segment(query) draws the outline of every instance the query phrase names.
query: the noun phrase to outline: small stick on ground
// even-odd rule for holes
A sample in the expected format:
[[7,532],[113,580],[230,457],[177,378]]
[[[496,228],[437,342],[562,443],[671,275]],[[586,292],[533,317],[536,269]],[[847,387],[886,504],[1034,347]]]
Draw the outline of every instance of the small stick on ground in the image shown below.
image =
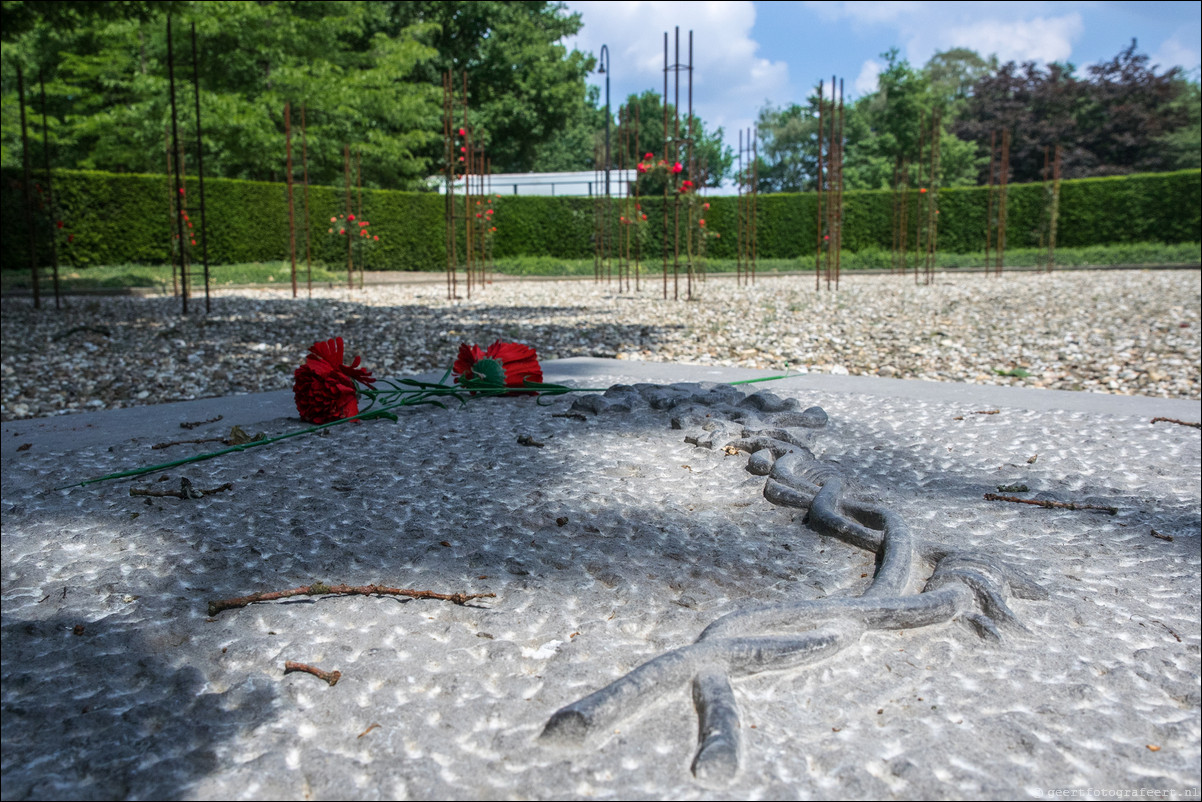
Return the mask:
[[551,417],[558,418],[567,418],[585,421],[589,420],[584,414],[575,412],[568,412],[566,413],[553,413]]
[[986,415],[993,415],[1000,414],[1000,409],[994,409],[992,410],[984,410],[974,411],[973,414]]
[[987,500],[1027,504],[1047,508],[1053,508],[1075,510],[1094,510],[1106,512],[1114,516],[1119,511],[1115,507],[1052,501],[1046,500],[1024,499],[1011,496],[1004,496],[986,492],[983,497]]
[[181,428],[190,430],[199,426],[211,423],[219,422],[223,419],[223,415],[219,414],[214,418],[202,421],[186,422],[181,422],[180,425]]
[[151,445],[151,449],[159,450],[178,445],[187,444],[199,444],[211,442],[225,442],[225,439],[220,437],[214,437],[212,438],[204,438],[162,442]]
[[1155,538],[1171,542],[1174,540],[1172,536],[1163,534],[1159,532],[1153,528],[1150,532],[1151,536]]
[[528,435],[519,435],[516,442],[520,445],[541,448],[545,446],[545,444],[537,441]]
[[237,598],[209,602],[208,615],[212,617],[224,610],[241,608],[260,601],[270,601],[298,596],[339,595],[385,595],[448,601],[461,605],[475,599],[484,598],[495,598],[496,593],[467,594],[463,593],[443,594],[431,591],[395,588],[379,585],[353,586],[347,585],[329,585],[319,582],[311,585],[282,591],[260,592]]
[[1190,427],[1202,429],[1202,422],[1191,422],[1165,417],[1154,417],[1151,421],[1152,425],[1158,422],[1167,422]]
[[181,488],[177,490],[156,490],[130,487],[130,496],[171,497],[183,499],[192,499],[227,491],[233,488],[233,482],[227,482],[215,488],[202,490],[195,489],[187,478],[181,478]]
[[310,665],[298,662],[290,661],[285,661],[285,675],[295,671],[308,673],[327,682],[331,687],[336,685],[342,674],[336,670],[328,672]]

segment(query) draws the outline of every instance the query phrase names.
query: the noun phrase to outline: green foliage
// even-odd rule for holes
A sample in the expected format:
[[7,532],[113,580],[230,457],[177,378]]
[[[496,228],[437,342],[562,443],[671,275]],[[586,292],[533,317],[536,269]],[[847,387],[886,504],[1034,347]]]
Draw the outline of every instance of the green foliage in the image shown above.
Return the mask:
[[[648,90],[639,95],[630,95],[625,102],[626,118],[623,124],[630,132],[629,138],[630,144],[626,163],[632,166],[650,152],[654,161],[665,159],[670,163],[680,161],[685,169],[683,176],[702,186],[718,186],[729,173],[734,159],[733,152],[724,143],[724,130],[720,127],[709,132],[703,121],[694,113],[692,120],[694,142],[692,166],[683,140],[689,136],[689,118],[686,112],[681,113],[677,130],[675,117],[677,110],[672,103],[667,104],[668,130],[664,125],[665,108],[660,95],[656,91]],[[662,181],[658,183],[647,183],[644,193],[649,195],[662,193]],[[637,143],[633,131],[636,112],[638,124]],[[666,143],[669,137],[679,142],[675,148]],[[615,134],[612,141],[621,142],[620,134]]]
[[[69,248],[60,247],[60,262],[79,266],[166,263],[172,238],[168,208],[169,183],[165,176],[55,171],[55,216],[65,222],[61,234],[76,237]],[[1202,173],[1190,171],[1062,182],[1057,255],[1066,249],[1151,243],[1197,243],[1202,225]],[[288,256],[287,200],[284,184],[215,179],[205,182],[209,259],[212,264],[278,261]],[[498,231],[493,241],[493,255],[500,261],[521,257],[592,260],[595,199],[582,197],[504,196],[493,200]],[[352,208],[381,239],[370,251],[369,269],[438,270],[445,266],[444,197],[433,194],[364,189],[361,216],[356,196]],[[810,259],[817,248],[817,197],[813,194],[772,194],[758,197],[757,248],[759,259]],[[844,248],[867,259],[887,259],[892,242],[893,192],[876,190],[844,193]],[[939,252],[969,254],[984,251],[988,188],[963,186],[939,191]],[[1008,187],[1007,256],[1043,246],[1046,189],[1038,183]],[[312,212],[309,234],[315,260],[336,270],[346,264],[345,240],[328,232],[331,217],[345,212],[345,192],[339,187],[312,186],[309,193]],[[0,179],[0,264],[9,269],[28,265],[19,171],[5,168]],[[736,258],[737,197],[708,197],[707,230],[722,234],[708,243],[706,256],[712,261]],[[643,259],[654,263],[663,254],[663,197],[640,198],[647,220]],[[299,186],[295,189],[298,259],[304,260],[303,196]],[[37,223],[42,263],[48,265],[47,240],[53,221],[43,214]],[[186,195],[190,217],[199,227],[198,186],[189,180]],[[911,221],[919,217],[920,194],[911,192]],[[682,241],[688,216],[684,200],[679,205]],[[676,216],[676,204],[669,198],[669,219]],[[615,228],[620,202],[613,201]]]
[[[562,4],[550,2],[505,2],[498,0],[392,0],[368,4],[379,11],[379,30],[390,37],[413,25],[432,25],[434,32],[428,41],[437,53],[419,72],[426,84],[440,87],[445,70],[454,70],[458,82],[466,69],[470,99],[470,119],[497,172],[515,172],[532,170],[539,147],[564,131],[586,97],[585,76],[594,68],[594,57],[568,49],[560,42],[580,31],[580,15],[567,12]],[[431,164],[440,166],[443,154],[440,145],[424,151]]]
[[292,102],[294,162],[299,174],[301,105],[305,103],[310,177],[313,183],[337,184],[343,173],[343,145],[363,152],[363,181],[367,187],[415,188],[442,164],[441,113],[442,71],[467,68],[473,121],[498,170],[527,169],[539,144],[556,137],[585,97],[584,77],[592,66],[592,57],[565,48],[559,41],[579,29],[579,17],[550,2],[240,2],[236,0],[152,3],[6,2],[3,50],[3,124],[0,130],[0,160],[4,166],[20,165],[21,152],[15,64],[24,66],[30,123],[41,122],[37,77],[45,75],[52,161],[58,167],[144,173],[165,170],[165,135],[172,119],[168,98],[166,13],[174,14],[173,36],[178,123],[189,169],[194,170],[196,130],[193,95],[190,23],[196,23],[206,175],[255,180],[282,180],[284,164],[284,103]]

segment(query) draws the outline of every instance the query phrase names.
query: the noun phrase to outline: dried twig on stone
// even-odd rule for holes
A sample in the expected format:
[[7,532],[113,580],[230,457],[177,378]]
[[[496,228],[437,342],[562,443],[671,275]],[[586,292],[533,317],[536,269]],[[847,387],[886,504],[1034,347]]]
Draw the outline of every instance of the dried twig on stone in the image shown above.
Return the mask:
[[1191,422],[1165,417],[1154,417],[1150,422],[1154,424],[1158,422],[1167,422],[1185,426],[1202,429],[1202,422]]
[[197,489],[193,487],[188,479],[185,477],[181,479],[181,486],[179,490],[156,490],[130,487],[130,496],[169,497],[184,499],[195,499],[233,489],[233,482],[227,482],[217,487],[210,489]]
[[224,416],[219,414],[215,417],[207,420],[187,422],[181,422],[180,427],[184,429],[192,429],[202,425],[218,422],[222,420]]
[[283,591],[260,592],[237,598],[209,602],[207,615],[214,616],[224,610],[244,607],[256,602],[269,601],[299,596],[340,595],[386,595],[449,601],[461,605],[478,598],[494,598],[496,593],[467,594],[463,593],[443,594],[432,591],[395,588],[375,584],[362,586],[340,585],[329,585],[319,582],[310,585]]
[[1027,504],[1047,508],[1053,508],[1075,510],[1094,510],[1106,512],[1114,516],[1118,511],[1116,507],[1051,501],[1047,500],[1025,499],[1009,496],[1005,496],[987,492],[983,497],[987,500]]
[[294,671],[308,673],[327,682],[331,687],[335,685],[341,677],[341,673],[336,670],[328,672],[310,665],[293,661],[285,661],[285,674],[290,673]]

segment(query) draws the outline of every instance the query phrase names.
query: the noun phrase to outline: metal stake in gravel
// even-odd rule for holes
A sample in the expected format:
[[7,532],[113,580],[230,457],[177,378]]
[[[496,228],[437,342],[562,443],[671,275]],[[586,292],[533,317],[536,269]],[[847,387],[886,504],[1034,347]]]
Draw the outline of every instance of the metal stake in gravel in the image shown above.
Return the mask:
[[[756,163],[758,130],[749,127],[746,132],[746,139],[743,131],[739,131],[738,174],[737,239],[737,284],[754,283],[756,262],[756,219],[758,188]],[[747,166],[743,166],[746,155]]]
[[56,309],[61,309],[59,286],[59,269],[56,244],[57,240],[57,227],[62,221],[57,219],[54,209],[54,198],[52,186],[52,177],[50,165],[50,154],[48,140],[48,130],[44,76],[39,72],[39,79],[41,91],[41,100],[43,123],[43,147],[44,167],[46,186],[46,205],[50,227],[50,248],[53,274],[52,272]]
[[345,197],[344,201],[346,234],[347,238],[347,255],[348,289],[354,290],[352,251],[350,226],[351,206],[351,190],[349,144],[344,144],[344,179]]
[[194,21],[191,25],[191,35],[194,95],[196,124],[196,139],[200,209],[200,234],[205,286],[205,310],[207,314],[211,311],[209,262],[207,256],[207,227],[206,222],[203,159],[203,145],[201,119],[196,36],[196,27]]
[[19,63],[17,69],[23,156],[23,188],[25,225],[27,232],[32,288],[35,309],[40,308],[40,296],[38,278],[36,247],[36,238],[32,218],[32,197],[30,189],[32,184],[25,105],[23,73]]
[[180,253],[180,266],[182,309],[184,315],[188,314],[189,280],[187,270],[186,247],[184,217],[184,206],[182,198],[184,194],[184,185],[181,175],[180,154],[174,71],[171,15],[167,15],[167,58],[171,114],[172,153],[177,155],[175,162],[175,194],[177,203],[176,208],[176,224]]
[[286,101],[284,105],[284,119],[286,154],[286,182],[288,213],[291,271],[292,298],[296,298],[298,293],[297,280],[295,216],[294,208],[292,146],[291,145],[291,117],[290,102]]
[[[691,114],[692,79],[693,75],[692,54],[692,31],[689,32],[688,64],[680,63],[680,48],[679,25],[675,29],[675,62],[669,65],[668,46],[668,33],[664,32],[664,92],[663,96],[665,144],[664,161],[670,166],[680,161],[680,145],[685,144],[687,151],[686,161],[691,162],[692,136],[681,137],[679,115],[680,73],[683,68],[687,74],[687,88]],[[669,166],[669,180],[665,182],[663,221],[663,275],[664,299],[667,299],[668,273],[668,249],[670,238],[672,251],[673,298],[679,300],[680,246],[680,205],[681,173],[673,172]],[[672,134],[668,135],[668,74],[671,69],[673,76],[674,100]],[[687,276],[686,297],[691,300],[692,292],[693,265],[691,255],[686,247],[686,268]],[[669,186],[672,190],[672,228],[668,223]],[[687,179],[694,179],[691,173]]]
[[1002,130],[1000,152],[997,147],[997,136],[995,131],[991,136],[991,162],[989,178],[989,201],[987,209],[986,274],[990,273],[991,261],[990,257],[991,243],[994,255],[992,267],[994,275],[1001,275],[1003,269],[1006,235],[1007,186],[1009,169],[1010,130]]
[[816,196],[817,204],[815,283],[815,291],[820,289],[823,236],[822,216],[823,176],[823,102],[824,82],[820,81],[818,89],[818,125],[817,148],[817,189]]
[[[306,250],[307,283],[309,299],[312,297],[311,245],[311,231],[309,201],[309,191],[307,161],[306,124],[306,104],[302,101],[301,116],[301,133],[303,176],[303,203]],[[202,185],[202,207],[203,205],[203,183]]]

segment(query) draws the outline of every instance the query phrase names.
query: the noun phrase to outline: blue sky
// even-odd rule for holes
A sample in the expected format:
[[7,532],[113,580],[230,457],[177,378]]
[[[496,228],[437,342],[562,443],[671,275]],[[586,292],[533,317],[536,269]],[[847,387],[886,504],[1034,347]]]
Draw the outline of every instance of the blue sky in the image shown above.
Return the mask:
[[[709,126],[724,126],[728,144],[736,145],[739,130],[751,126],[765,101],[778,105],[802,101],[819,80],[835,75],[845,80],[845,96],[854,97],[872,90],[883,52],[894,47],[914,65],[921,66],[937,51],[966,46],[987,56],[995,52],[1002,61],[1070,62],[1082,73],[1085,66],[1113,58],[1135,38],[1140,50],[1165,69],[1178,65],[1198,80],[1202,34],[1202,2],[863,2],[643,2],[619,0],[567,0],[568,10],[582,14],[584,30],[564,43],[594,54],[606,43],[611,57],[610,94],[614,108],[630,93],[663,87],[663,33],[681,27],[681,61],[686,61],[688,30],[694,30],[694,109]],[[604,90],[603,78],[594,74],[590,80]],[[681,105],[685,105],[682,76]]]

